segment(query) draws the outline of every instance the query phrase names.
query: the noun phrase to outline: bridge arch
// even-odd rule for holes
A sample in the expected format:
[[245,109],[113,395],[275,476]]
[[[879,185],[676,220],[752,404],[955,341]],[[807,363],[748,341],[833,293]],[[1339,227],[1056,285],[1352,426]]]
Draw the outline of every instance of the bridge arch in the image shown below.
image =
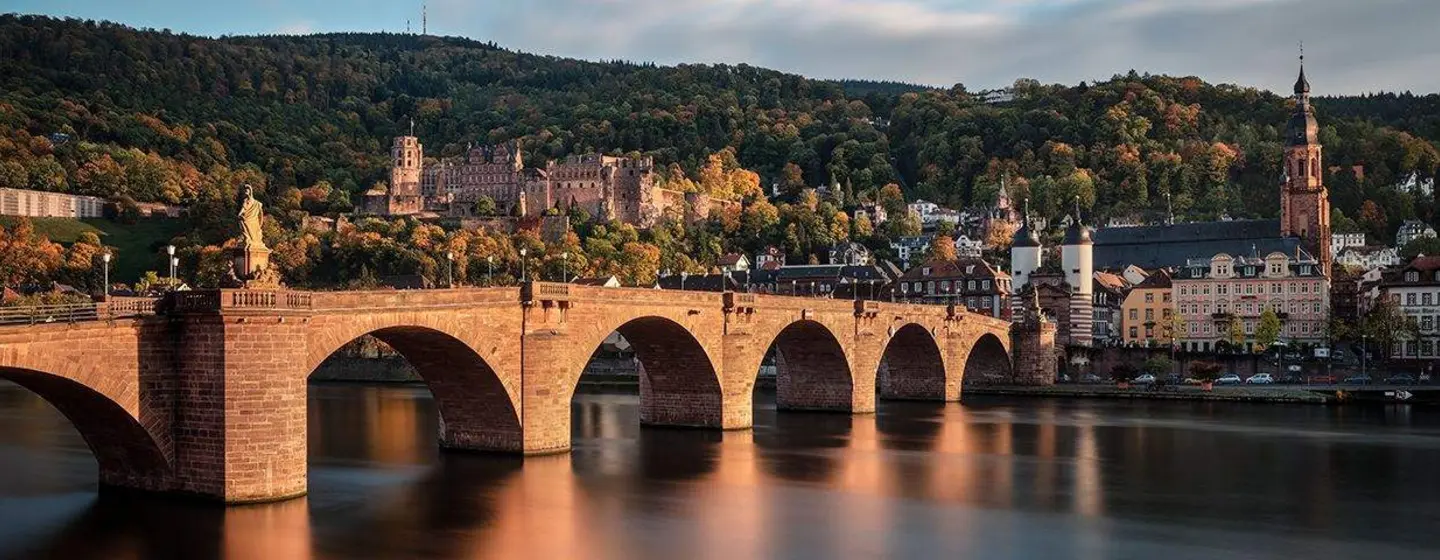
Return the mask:
[[995,333],[984,333],[974,342],[965,359],[962,379],[964,383],[971,384],[994,383],[1011,378],[1012,368],[1010,356],[1003,341]]
[[895,329],[887,342],[883,351],[877,376],[881,397],[895,399],[945,400],[947,382],[945,356],[934,334],[926,327],[917,323],[906,323]]
[[310,350],[312,364],[305,372],[309,377],[325,359],[346,344],[367,335],[376,338],[392,348],[410,364],[427,386],[435,401],[440,418],[440,442],[443,447],[474,450],[519,451],[523,448],[522,428],[515,399],[500,375],[471,343],[435,325],[402,324],[387,326],[369,326],[359,329],[341,329],[336,340],[348,337],[343,343],[323,342]]
[[628,319],[609,330],[597,329],[598,337],[592,337],[574,370],[574,379],[569,388],[572,400],[579,383],[579,378],[590,358],[611,332],[618,332],[633,348],[640,368],[641,424],[704,427],[720,427],[722,422],[722,396],[719,372],[707,346],[690,329],[673,319],[658,315],[647,315]]
[[[68,375],[63,371],[56,373],[18,367],[0,367],[0,379],[11,381],[41,397],[68,419],[83,439],[97,461],[101,483],[106,485],[153,490],[169,490],[173,474],[173,466],[165,447],[142,422],[137,395],[128,395],[136,401],[131,411],[122,400],[127,389],[120,389],[121,394],[107,394],[104,386],[92,387],[81,381],[86,375]],[[164,420],[155,417],[155,423]]]
[[831,328],[815,320],[802,319],[788,324],[776,335],[770,346],[775,352],[776,370],[776,403],[779,408],[797,410],[825,410],[850,411],[854,404],[854,382],[851,365],[844,346]]

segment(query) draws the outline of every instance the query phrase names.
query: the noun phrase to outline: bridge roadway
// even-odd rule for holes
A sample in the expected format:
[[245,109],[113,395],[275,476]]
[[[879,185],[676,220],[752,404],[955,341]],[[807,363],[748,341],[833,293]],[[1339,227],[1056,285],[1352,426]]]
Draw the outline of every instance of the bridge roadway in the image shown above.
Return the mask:
[[328,292],[225,290],[177,292],[158,303],[152,316],[132,302],[127,313],[99,313],[96,321],[0,326],[0,375],[38,393],[71,420],[96,456],[103,485],[201,496],[230,503],[277,500],[306,493],[307,377],[330,355],[355,338],[370,334],[397,349],[415,368],[433,393],[441,419],[440,443],[447,448],[532,454],[568,451],[570,443],[570,402],[587,361],[609,333],[617,330],[632,343],[643,370],[640,387],[643,424],[728,429],[751,427],[753,387],[762,359],[773,344],[777,352],[777,402],[780,409],[872,413],[877,393],[883,398],[957,401],[967,371],[1010,372],[1010,323],[951,307],[731,293],[692,292],[530,283],[519,287],[436,290]]

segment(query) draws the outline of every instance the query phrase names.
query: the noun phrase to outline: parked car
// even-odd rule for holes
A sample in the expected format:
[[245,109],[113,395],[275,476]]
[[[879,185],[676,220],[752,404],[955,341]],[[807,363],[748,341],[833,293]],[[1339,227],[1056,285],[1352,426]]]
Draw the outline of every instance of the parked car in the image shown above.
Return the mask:
[[1354,384],[1367,385],[1371,383],[1370,377],[1361,375],[1353,375],[1355,376],[1346,377],[1343,381],[1344,384]]
[[1183,380],[1184,385],[1198,385],[1202,384],[1202,380],[1192,377],[1188,377]]
[[1179,374],[1172,373],[1166,376],[1164,380],[1166,384],[1171,385],[1179,385],[1185,382],[1185,378]]
[[1095,374],[1091,373],[1092,374],[1086,374],[1080,378],[1080,382],[1088,384],[1100,383],[1104,382],[1104,379]]
[[1336,380],[1335,375],[1324,374],[1320,375],[1309,376],[1309,384],[1319,385],[1335,384]]
[[1247,384],[1266,385],[1275,383],[1273,377],[1268,373],[1258,373],[1246,379],[1245,382]]
[[1218,378],[1215,382],[1216,385],[1238,385],[1242,383],[1242,379],[1235,373],[1230,373]]
[[1293,364],[1288,366],[1287,367],[1287,371],[1297,374],[1303,371],[1303,367],[1297,364]]
[[1332,359],[1338,361],[1343,361],[1345,358],[1345,353],[1341,350],[1335,350],[1331,355]]
[[1402,385],[1412,385],[1416,383],[1416,378],[1408,374],[1405,374],[1395,374],[1388,377],[1384,380],[1387,384]]
[[1156,378],[1154,375],[1146,373],[1138,376],[1132,381],[1136,384],[1148,385],[1156,383]]

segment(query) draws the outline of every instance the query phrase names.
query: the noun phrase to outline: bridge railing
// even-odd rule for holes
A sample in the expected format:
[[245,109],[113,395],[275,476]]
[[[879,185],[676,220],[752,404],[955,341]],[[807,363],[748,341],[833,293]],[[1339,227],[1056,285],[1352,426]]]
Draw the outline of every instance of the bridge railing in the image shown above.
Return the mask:
[[106,301],[95,303],[63,304],[0,308],[0,325],[27,325],[88,322],[138,316],[155,315],[158,310],[158,298],[125,298],[112,298]]
[[311,293],[282,290],[263,290],[217,289],[176,292],[169,295],[171,311],[182,313],[211,312],[234,309],[289,310],[308,310],[314,307],[314,297]]

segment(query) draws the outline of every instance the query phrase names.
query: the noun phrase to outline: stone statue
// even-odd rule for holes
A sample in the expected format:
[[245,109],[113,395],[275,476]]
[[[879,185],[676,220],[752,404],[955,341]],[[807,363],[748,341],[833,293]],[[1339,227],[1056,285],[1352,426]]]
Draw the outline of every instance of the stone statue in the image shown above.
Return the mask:
[[233,261],[229,277],[225,283],[230,287],[257,289],[277,289],[281,287],[278,274],[269,261],[271,251],[263,242],[263,204],[254,198],[254,190],[249,184],[244,189],[244,196],[238,216],[241,227],[240,247]]
[[244,196],[239,213],[242,231],[241,240],[241,246],[245,249],[267,249],[264,243],[262,227],[263,215],[263,204],[254,198],[253,186],[245,185],[244,190]]

